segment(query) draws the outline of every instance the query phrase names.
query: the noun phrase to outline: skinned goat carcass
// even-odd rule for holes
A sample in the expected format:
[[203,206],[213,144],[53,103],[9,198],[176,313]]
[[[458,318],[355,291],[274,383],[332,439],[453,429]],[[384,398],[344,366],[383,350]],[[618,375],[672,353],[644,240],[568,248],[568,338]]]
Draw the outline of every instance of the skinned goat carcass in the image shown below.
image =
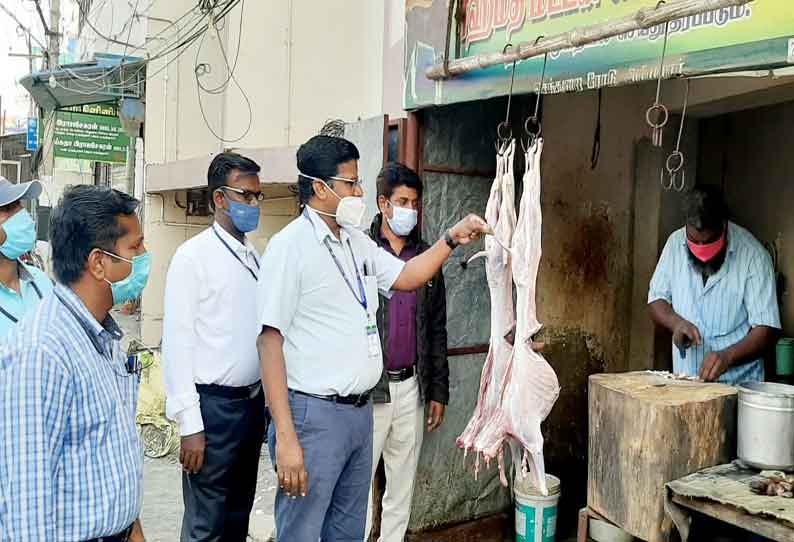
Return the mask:
[[[491,340],[488,356],[482,372],[478,402],[472,419],[458,441],[460,446],[484,456],[487,461],[497,458],[501,483],[507,485],[503,458],[505,441],[509,444],[516,476],[530,475],[532,483],[543,495],[547,494],[541,423],[549,414],[559,394],[559,384],[553,369],[542,356],[531,348],[532,337],[541,327],[536,314],[536,282],[541,253],[540,165],[543,142],[538,138],[526,152],[526,168],[518,221],[515,220],[513,175],[511,170],[509,187],[504,186],[507,175],[502,175],[503,182],[497,186],[500,171],[511,169],[497,158],[498,170],[486,211],[486,220],[492,224],[494,208],[501,210],[494,225],[495,234],[511,243],[510,253],[486,238],[487,275],[491,299]],[[513,319],[512,279],[517,285],[517,319]],[[504,338],[514,323],[515,327],[514,348]],[[499,222],[508,217],[501,214],[502,208],[508,216],[512,208],[512,221]],[[504,270],[505,261],[509,264],[510,270]]]
[[[485,250],[473,256],[469,262],[481,257],[486,259],[486,274],[491,300],[491,326],[489,351],[482,371],[477,404],[468,425],[457,440],[458,445],[467,453],[471,450],[478,451],[477,440],[484,427],[489,424],[501,402],[501,394],[512,358],[512,345],[505,340],[505,336],[514,325],[512,271],[509,252],[500,246],[490,235],[485,240]],[[516,224],[515,201],[514,159],[515,143],[513,139],[502,152],[497,154],[497,169],[486,208],[485,218],[503,244],[509,245]],[[479,468],[479,452],[475,464],[475,476]]]

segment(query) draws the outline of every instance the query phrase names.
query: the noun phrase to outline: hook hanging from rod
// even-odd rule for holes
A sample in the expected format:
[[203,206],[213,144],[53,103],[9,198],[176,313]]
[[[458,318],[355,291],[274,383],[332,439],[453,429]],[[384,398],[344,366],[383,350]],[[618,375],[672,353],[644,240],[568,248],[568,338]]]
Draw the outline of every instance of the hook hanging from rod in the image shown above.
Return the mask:
[[[540,110],[543,94],[543,87],[545,80],[545,76],[548,60],[548,53],[544,53],[541,77],[536,94],[536,100],[533,115],[526,119],[524,125],[524,130],[527,137],[526,146],[522,138],[521,143],[524,152],[528,152],[528,150],[541,135],[542,131],[542,124],[540,120]],[[536,46],[544,36],[540,35],[535,41]],[[535,130],[530,129],[531,123],[535,124]]]
[[[675,148],[667,158],[664,167],[660,173],[660,182],[664,190],[674,190],[679,192],[683,191],[686,185],[685,170],[684,171],[685,157],[680,148],[684,125],[686,117],[690,86],[690,82],[687,78],[686,82],[684,99],[677,140]],[[665,170],[668,175],[668,182],[665,181]],[[680,173],[680,182],[677,180]]]
[[[516,67],[516,61],[513,61],[512,66],[505,120],[497,125],[497,140],[495,143],[497,153],[501,156],[504,152],[513,134],[510,124],[510,113],[513,91]],[[513,46],[509,42],[503,49],[503,54],[506,54],[508,49]],[[507,135],[502,134],[502,130],[507,130]]]
[[[661,103],[661,87],[664,71],[664,64],[668,42],[669,34],[669,22],[664,22],[664,34],[662,51],[658,76],[656,94],[654,104],[647,109],[646,114],[646,121],[652,130],[652,144],[657,147],[663,146],[663,129],[669,121],[669,112],[666,106]],[[666,3],[665,0],[661,0],[656,4],[656,9]]]

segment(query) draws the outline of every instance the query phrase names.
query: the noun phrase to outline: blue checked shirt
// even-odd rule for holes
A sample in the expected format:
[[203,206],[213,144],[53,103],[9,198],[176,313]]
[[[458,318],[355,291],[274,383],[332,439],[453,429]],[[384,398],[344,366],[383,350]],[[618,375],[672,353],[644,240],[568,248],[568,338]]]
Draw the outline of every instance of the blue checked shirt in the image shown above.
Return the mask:
[[138,376],[126,373],[126,360],[119,343],[122,334],[110,315],[100,325],[70,288],[58,284],[53,292],[20,322],[0,351],[0,541],[28,542],[83,541],[120,532],[130,525],[139,515],[142,492],[142,451],[135,424]]
[[[753,327],[766,326],[779,329],[781,325],[777,300],[775,277],[770,256],[761,244],[746,229],[729,222],[727,240],[728,246],[725,260],[719,271],[709,278],[704,287],[701,273],[696,270],[689,258],[685,228],[676,231],[668,239],[650,284],[648,304],[665,299],[677,314],[697,326],[703,338],[703,345],[686,349],[683,360],[677,347],[673,345],[673,372],[697,376],[705,355],[710,352],[723,350],[741,341]],[[730,369],[719,378],[720,382],[735,384],[764,379],[763,359],[759,359]]]

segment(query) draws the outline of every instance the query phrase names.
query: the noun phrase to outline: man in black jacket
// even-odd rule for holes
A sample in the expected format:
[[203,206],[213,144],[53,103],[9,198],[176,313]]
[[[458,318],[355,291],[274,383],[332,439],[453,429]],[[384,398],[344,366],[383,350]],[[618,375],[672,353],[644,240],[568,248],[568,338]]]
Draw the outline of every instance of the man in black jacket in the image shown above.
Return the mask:
[[[390,300],[381,295],[377,318],[382,344],[384,367],[382,376],[372,395],[374,404],[373,476],[382,454],[386,473],[386,488],[383,498],[380,542],[402,542],[409,521],[415,474],[425,428],[432,432],[441,425],[449,395],[445,289],[443,276],[440,270],[431,281],[414,292],[395,292]],[[400,163],[389,163],[381,170],[377,180],[379,214],[375,217],[369,234],[380,246],[406,261],[427,249],[428,245],[421,239],[417,226],[418,208],[424,186],[416,173]],[[372,514],[370,501],[367,526],[368,538]]]

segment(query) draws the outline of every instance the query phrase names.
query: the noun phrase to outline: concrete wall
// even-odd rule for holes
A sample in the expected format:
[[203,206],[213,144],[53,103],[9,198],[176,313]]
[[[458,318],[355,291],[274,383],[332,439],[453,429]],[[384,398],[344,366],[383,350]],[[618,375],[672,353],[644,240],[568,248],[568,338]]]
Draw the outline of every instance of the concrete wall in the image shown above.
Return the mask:
[[[160,163],[213,154],[227,147],[243,148],[282,147],[301,143],[316,132],[330,117],[352,120],[401,111],[399,83],[402,72],[402,11],[392,6],[366,0],[335,0],[324,2],[305,0],[273,1],[245,2],[240,41],[240,7],[231,12],[218,36],[209,36],[177,59],[175,55],[151,64],[148,70],[146,141],[147,163]],[[196,62],[209,64],[212,72],[199,80],[206,87],[219,86],[228,76],[221,50],[223,46],[231,64],[239,44],[240,50],[235,77],[239,86],[232,82],[224,93],[217,96],[201,93],[206,123],[199,106],[194,69]],[[152,17],[173,20],[194,5],[188,0],[156,3],[151,12]],[[149,23],[150,39],[169,24],[152,19]],[[220,136],[236,141],[221,143],[211,132],[207,124]]]

